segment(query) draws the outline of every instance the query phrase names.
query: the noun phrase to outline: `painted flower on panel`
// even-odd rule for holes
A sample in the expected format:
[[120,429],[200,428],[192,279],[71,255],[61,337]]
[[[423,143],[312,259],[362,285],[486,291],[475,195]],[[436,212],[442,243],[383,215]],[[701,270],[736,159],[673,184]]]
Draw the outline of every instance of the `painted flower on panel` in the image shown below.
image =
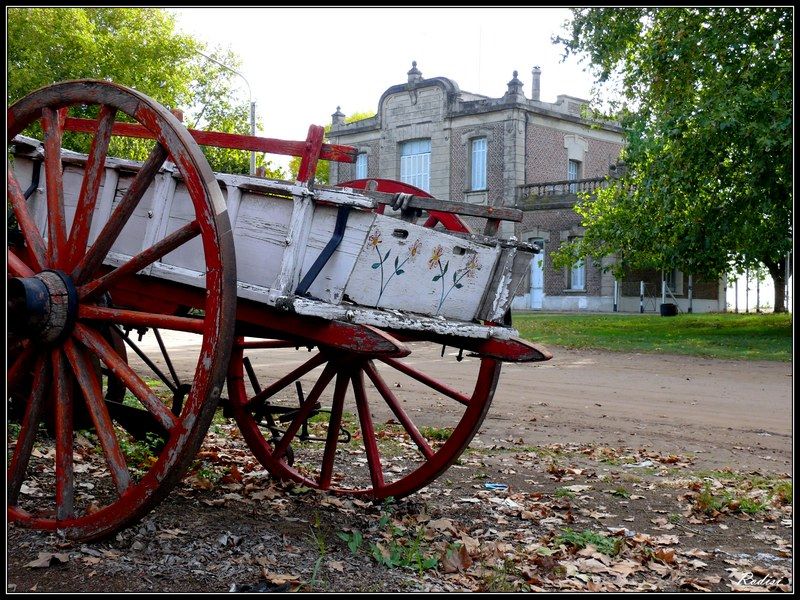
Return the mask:
[[438,264],[440,264],[440,260],[443,254],[443,248],[441,245],[437,245],[434,249],[432,254],[428,261],[428,268],[432,269]]
[[477,254],[473,254],[470,258],[465,267],[465,273],[467,277],[472,278],[474,277],[476,273],[481,267],[478,261]]
[[368,239],[369,243],[374,247],[376,247],[382,243],[381,234],[380,229],[374,229]]

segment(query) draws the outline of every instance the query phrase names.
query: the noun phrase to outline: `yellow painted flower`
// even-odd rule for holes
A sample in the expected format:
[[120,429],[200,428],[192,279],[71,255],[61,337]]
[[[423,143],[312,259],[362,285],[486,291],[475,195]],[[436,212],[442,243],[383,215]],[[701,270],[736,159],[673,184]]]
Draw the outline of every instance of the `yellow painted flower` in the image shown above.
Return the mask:
[[429,269],[433,269],[439,262],[443,254],[443,248],[441,245],[437,245],[434,249],[432,254],[428,261]]
[[478,261],[477,255],[473,255],[469,260],[465,268],[466,270],[466,276],[471,278],[475,276],[476,271],[481,268]]
[[381,233],[379,229],[375,229],[369,237],[368,239],[370,244],[374,247],[376,247],[382,242],[381,237]]
[[421,248],[421,242],[418,238],[411,246],[409,249],[409,253],[411,258],[414,258],[420,252]]

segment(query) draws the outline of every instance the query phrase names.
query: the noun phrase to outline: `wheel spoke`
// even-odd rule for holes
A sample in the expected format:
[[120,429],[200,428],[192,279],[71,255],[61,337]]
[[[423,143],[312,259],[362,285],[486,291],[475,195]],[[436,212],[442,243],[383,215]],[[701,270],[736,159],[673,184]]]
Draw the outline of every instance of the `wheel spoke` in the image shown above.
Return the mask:
[[161,144],[157,144],[131,183],[119,204],[105,225],[92,246],[86,253],[73,271],[73,277],[77,283],[81,284],[90,279],[105,258],[143,196],[161,168],[168,155],[167,151]]
[[308,418],[322,393],[332,379],[336,371],[335,367],[329,362],[315,384],[306,400],[301,406],[297,414],[276,446],[274,452],[275,459],[280,459],[285,453],[292,440],[301,426]]
[[430,459],[435,453],[401,406],[394,394],[380,375],[374,365],[373,361],[368,361],[365,365],[364,370],[373,384],[404,428],[426,459]]
[[27,246],[34,271],[38,272],[44,269],[46,264],[46,250],[44,240],[28,210],[27,202],[16,179],[11,165],[7,163],[7,183],[8,199]]
[[304,375],[325,362],[327,359],[322,353],[318,353],[301,366],[295,369],[283,377],[272,383],[249,400],[248,405],[251,409],[255,407],[283,389]]
[[123,278],[134,274],[155,262],[200,234],[200,229],[198,221],[192,221],[137,255],[122,265],[96,280],[79,288],[78,293],[82,299],[102,293],[115,285]]
[[352,376],[352,382],[361,428],[362,439],[367,456],[369,470],[374,492],[378,495],[384,486],[383,472],[373,424],[363,383],[363,371],[359,368]]
[[8,270],[11,275],[17,277],[31,277],[35,275],[34,271],[9,249],[7,254],[8,256]]
[[88,320],[112,323],[137,327],[150,327],[201,334],[205,332],[206,327],[203,319],[181,317],[152,313],[87,305],[80,305],[78,311],[78,318],[82,320]]
[[471,398],[454,389],[431,378],[424,373],[397,360],[386,357],[377,357],[383,362],[402,372],[433,389],[453,399],[466,406],[470,406]]
[[78,258],[82,256],[85,251],[90,233],[95,208],[111,136],[112,128],[116,114],[116,109],[107,105],[103,105],[100,110],[97,129],[91,144],[75,214],[69,238],[69,257],[65,264],[66,269],[71,270],[74,266]]
[[[175,388],[175,392],[181,385],[180,379],[170,358],[169,354],[158,329],[155,327],[152,331],[156,339],[162,354],[162,356],[170,372]],[[163,377],[162,379],[168,387],[169,385]]]
[[27,405],[14,450],[8,473],[9,490],[8,495],[10,504],[16,504],[21,486],[26,473],[42,412],[43,402],[49,383],[49,363],[41,356],[36,362],[35,373]]
[[341,424],[345,395],[349,380],[345,374],[339,373],[336,381],[325,446],[319,480],[320,489],[328,489],[331,483],[334,463]]
[[124,456],[121,450],[112,421],[102,395],[101,384],[94,369],[84,353],[77,348],[72,340],[67,340],[64,347],[67,358],[72,367],[82,392],[99,440],[104,452],[105,459],[118,492],[121,496],[130,485],[131,479]]
[[44,136],[44,150],[46,193],[48,216],[48,255],[51,265],[61,267],[61,260],[67,252],[66,237],[66,223],[65,219],[61,152],[62,132],[60,118],[65,112],[47,107],[43,107],[42,112],[42,125]]
[[169,380],[163,372],[130,338],[130,336],[115,326],[114,329],[121,338],[159,378],[170,390],[173,394],[177,393],[180,383],[176,381],[175,383]]
[[136,397],[166,431],[171,433],[178,423],[177,419],[164,403],[155,395],[149,387],[117,353],[109,343],[100,335],[91,329],[80,324],[76,324],[74,334],[81,343],[99,357],[102,361],[112,372]]
[[64,357],[60,350],[53,350],[51,355],[54,378],[56,453],[55,463],[56,493],[56,518],[60,520],[71,519],[74,515],[74,484],[73,461],[73,412],[72,381],[67,372]]

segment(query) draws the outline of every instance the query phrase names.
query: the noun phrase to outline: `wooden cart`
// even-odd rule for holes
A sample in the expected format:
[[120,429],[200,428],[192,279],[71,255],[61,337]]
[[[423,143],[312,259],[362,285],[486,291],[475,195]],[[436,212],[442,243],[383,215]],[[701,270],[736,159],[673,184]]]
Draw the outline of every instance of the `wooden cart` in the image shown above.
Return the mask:
[[[73,81],[42,88],[8,109],[8,201],[11,211],[8,252],[8,413],[19,424],[9,428],[8,520],[28,527],[61,530],[76,540],[104,537],[140,518],[168,493],[191,466],[227,383],[226,405],[256,457],[273,475],[311,487],[378,498],[407,495],[430,483],[456,460],[477,431],[490,405],[503,361],[545,361],[550,355],[517,338],[507,315],[516,288],[536,248],[491,236],[501,219],[521,220],[519,211],[446,202],[399,182],[364,179],[335,187],[311,186],[318,159],[354,162],[354,148],[324,144],[322,127],[312,126],[304,143],[187,130],[173,114],[145,95],[106,81]],[[297,182],[213,173],[197,144],[302,156]],[[461,369],[459,390],[428,373],[432,345],[452,348],[452,369]],[[156,140],[143,163],[112,158],[109,149],[118,137]],[[407,207],[428,211],[423,225],[381,213],[399,192],[407,194]],[[170,339],[193,336],[190,376],[180,375],[174,352],[187,350]],[[413,414],[403,407],[405,388],[431,399],[430,414]],[[61,149],[64,135],[90,135],[88,156]],[[398,443],[415,448],[415,459],[385,467]],[[456,212],[486,219],[485,234],[473,234]],[[130,446],[145,441],[153,454],[144,462],[132,458]],[[143,334],[155,336],[157,352],[150,352],[139,342]],[[23,135],[40,130],[43,141]],[[434,420],[446,415],[449,426]]]

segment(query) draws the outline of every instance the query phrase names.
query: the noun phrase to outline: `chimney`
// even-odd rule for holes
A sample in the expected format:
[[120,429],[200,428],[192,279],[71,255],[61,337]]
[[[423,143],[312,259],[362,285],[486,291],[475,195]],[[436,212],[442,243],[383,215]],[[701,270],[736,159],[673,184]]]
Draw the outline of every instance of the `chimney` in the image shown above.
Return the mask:
[[344,123],[344,119],[345,115],[341,111],[338,105],[336,112],[332,114],[332,125],[336,125]]
[[540,101],[540,86],[541,70],[539,66],[534,66],[532,70],[532,100],[536,101]]
[[415,83],[420,81],[423,79],[422,74],[417,68],[417,61],[412,61],[412,69],[407,72],[408,78],[408,83]]

